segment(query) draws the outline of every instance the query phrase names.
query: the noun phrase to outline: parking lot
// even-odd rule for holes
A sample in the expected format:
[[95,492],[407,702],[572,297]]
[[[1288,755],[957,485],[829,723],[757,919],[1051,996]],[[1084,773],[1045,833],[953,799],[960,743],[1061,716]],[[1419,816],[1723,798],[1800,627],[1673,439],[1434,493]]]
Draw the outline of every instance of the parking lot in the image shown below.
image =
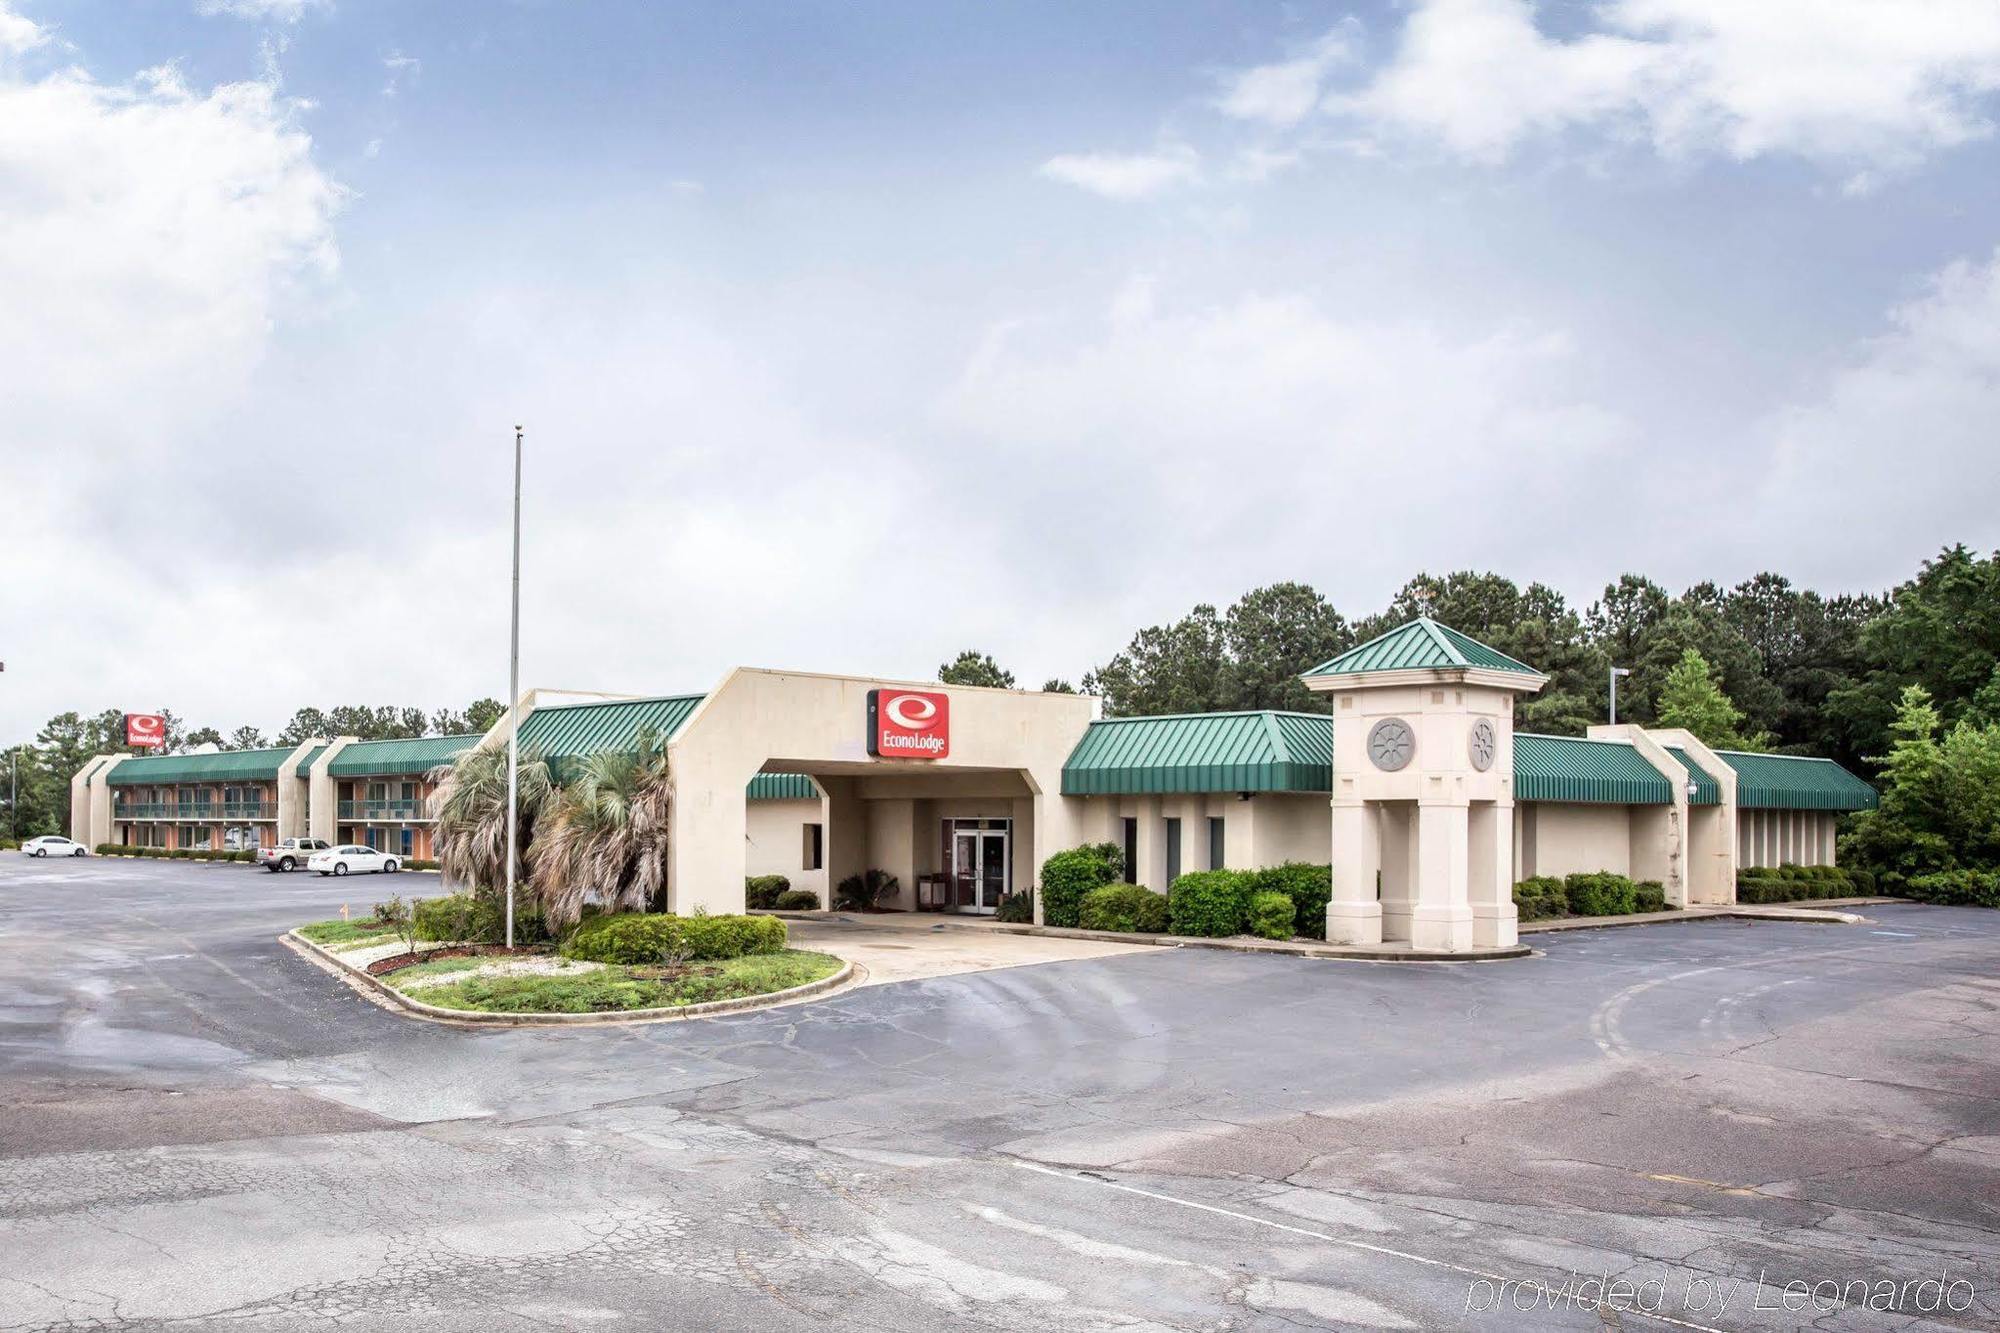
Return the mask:
[[[700,1022],[565,1030],[471,1030],[418,1022],[375,1006],[277,942],[284,928],[436,880],[276,877],[240,866],[102,861],[36,863],[0,858],[0,1327],[481,1328],[562,1327],[1184,1329],[1311,1327],[1985,1327],[2000,1316],[2000,914],[1891,905],[1856,927],[1719,921],[1566,933],[1523,962],[1442,966],[1343,963],[1157,948],[871,986],[812,1003]],[[1788,1309],[1787,1282],[1844,1284],[1845,1308]],[[1854,1282],[1903,1284],[1899,1315],[1864,1309]],[[1917,1282],[1942,1275],[1955,1307],[1919,1316]],[[1610,1314],[1590,1298],[1622,1278],[1645,1309]]]

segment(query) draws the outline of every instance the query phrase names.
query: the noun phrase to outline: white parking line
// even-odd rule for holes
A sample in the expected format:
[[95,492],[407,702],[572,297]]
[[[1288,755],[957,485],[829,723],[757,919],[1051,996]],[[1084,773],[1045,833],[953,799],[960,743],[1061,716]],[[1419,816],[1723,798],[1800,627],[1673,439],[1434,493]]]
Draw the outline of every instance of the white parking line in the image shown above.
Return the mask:
[[[1068,1172],[1009,1157],[1009,1162],[1022,1169],[1065,1180],[1089,1183],[1194,1210],[1206,1212],[1364,1252],[1389,1257],[1496,1283],[1506,1283],[1550,1294],[1546,1283],[1525,1281],[1439,1259],[1309,1229],[1205,1203],[1113,1181],[1097,1175]],[[1720,1329],[1630,1307],[1617,1307],[1615,1312],[1701,1333],[1727,1333]]]

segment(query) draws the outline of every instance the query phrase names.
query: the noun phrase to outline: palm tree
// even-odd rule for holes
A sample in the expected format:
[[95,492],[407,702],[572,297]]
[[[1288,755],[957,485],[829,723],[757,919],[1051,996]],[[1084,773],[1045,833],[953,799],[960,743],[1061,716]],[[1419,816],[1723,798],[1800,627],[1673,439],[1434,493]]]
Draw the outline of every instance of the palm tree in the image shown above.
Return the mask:
[[669,823],[672,792],[665,737],[653,729],[642,731],[631,750],[597,752],[582,761],[574,777],[558,790],[528,851],[532,888],[550,924],[559,927],[578,920],[585,902],[598,901],[611,910],[644,910],[663,900],[667,882]]
[[[446,882],[478,892],[499,890],[505,883],[507,838],[507,749],[478,747],[462,752],[454,762],[431,770],[435,854]],[[553,787],[548,766],[537,750],[529,749],[520,753],[518,771],[518,846],[524,853],[531,845],[537,823],[551,801]]]

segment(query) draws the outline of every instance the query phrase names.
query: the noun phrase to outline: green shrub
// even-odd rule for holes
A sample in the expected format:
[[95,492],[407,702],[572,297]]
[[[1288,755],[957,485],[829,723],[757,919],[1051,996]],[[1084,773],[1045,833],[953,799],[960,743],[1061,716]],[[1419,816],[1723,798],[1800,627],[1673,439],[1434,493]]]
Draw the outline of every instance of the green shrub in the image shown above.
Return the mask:
[[[417,941],[503,944],[506,937],[504,902],[499,897],[461,893],[413,901],[406,909],[398,896],[374,907],[377,919],[393,925],[402,911],[414,912],[413,932]],[[516,898],[514,941],[517,947],[544,943],[549,937],[539,904]]]
[[780,874],[745,877],[745,895],[746,907],[753,910],[769,910],[775,907],[780,896],[791,889],[789,878]]
[[2000,871],[1961,869],[1913,877],[1908,882],[1909,897],[1919,901],[1941,905],[2000,907]]
[[411,858],[399,861],[402,868],[414,871],[433,871],[439,869],[439,864],[436,860],[415,858]]
[[1329,865],[1294,862],[1286,863],[1249,872],[1248,893],[1253,897],[1258,893],[1276,892],[1286,894],[1294,904],[1293,932],[1300,937],[1321,940],[1325,938],[1326,913],[1331,894],[1331,870]]
[[863,875],[851,875],[840,881],[835,890],[835,903],[838,908],[849,911],[864,911],[872,908],[884,898],[892,895],[899,889],[899,881],[897,877],[879,869],[870,869]]
[[1634,887],[1634,910],[1641,913],[1658,912],[1668,910],[1668,906],[1664,886],[1661,882],[1648,880],[1636,883]]
[[1079,925],[1085,929],[1131,933],[1159,934],[1166,932],[1168,921],[1167,898],[1144,887],[1130,884],[1112,884],[1098,887],[1085,894],[1079,906]]
[[1854,892],[1854,896],[1875,896],[1877,892],[1877,882],[1875,874],[1871,870],[1855,868],[1848,871],[1849,880]]
[[1565,878],[1564,885],[1570,914],[1578,916],[1599,916],[1629,914],[1635,910],[1636,887],[1628,877],[1608,872],[1573,873]]
[[584,921],[561,947],[565,957],[614,964],[647,964],[673,959],[713,960],[784,951],[787,939],[785,921],[775,917],[739,915],[678,915],[662,913],[624,913],[596,916]]
[[810,890],[796,889],[787,889],[779,894],[773,904],[774,910],[791,911],[815,911],[820,909],[821,903],[818,894]]
[[1248,905],[1248,924],[1250,933],[1269,940],[1287,940],[1294,934],[1295,904],[1290,894],[1276,891],[1264,891],[1251,894]]
[[1045,925],[1075,928],[1079,923],[1082,899],[1094,889],[1123,880],[1122,854],[1115,844],[1098,842],[1055,853],[1043,863],[1040,877]]
[[1243,932],[1248,909],[1247,873],[1227,870],[1187,872],[1172,882],[1168,897],[1170,932],[1182,936],[1225,937]]
[[1857,884],[1856,874],[1841,866],[1813,866],[1751,867],[1738,871],[1737,902],[1767,904],[1867,895],[1874,887],[1874,877],[1866,874],[1866,889]]
[[1004,895],[997,907],[995,917],[997,922],[1013,924],[1033,924],[1033,889],[1029,888]]
[[1563,880],[1552,876],[1537,876],[1518,882],[1513,889],[1513,897],[1519,921],[1530,921],[1568,916],[1568,899]]

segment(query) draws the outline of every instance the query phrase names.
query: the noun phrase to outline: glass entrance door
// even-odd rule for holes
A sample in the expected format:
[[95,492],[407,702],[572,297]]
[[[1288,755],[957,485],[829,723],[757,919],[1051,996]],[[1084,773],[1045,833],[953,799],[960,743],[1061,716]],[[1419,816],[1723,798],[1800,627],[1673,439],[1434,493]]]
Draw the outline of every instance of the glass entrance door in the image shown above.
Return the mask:
[[994,913],[1011,886],[1010,830],[1003,828],[979,828],[976,821],[958,821],[951,838],[952,857],[951,872],[953,907],[955,911],[982,914]]

